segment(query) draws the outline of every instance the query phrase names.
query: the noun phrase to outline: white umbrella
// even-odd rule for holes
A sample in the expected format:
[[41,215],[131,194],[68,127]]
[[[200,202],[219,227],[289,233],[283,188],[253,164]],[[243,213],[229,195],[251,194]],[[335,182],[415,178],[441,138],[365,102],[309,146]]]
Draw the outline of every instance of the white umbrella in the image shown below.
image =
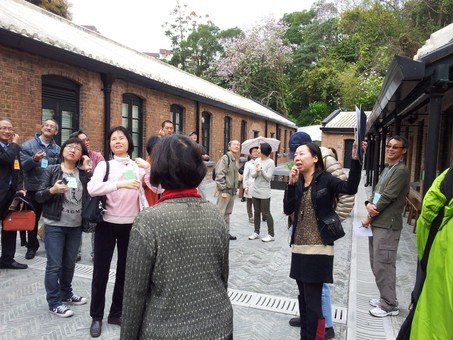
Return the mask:
[[272,152],[278,151],[278,146],[279,148],[280,141],[274,138],[269,138],[260,136],[260,137],[255,138],[253,139],[249,139],[243,142],[241,146],[241,154],[245,154],[245,155],[249,154],[249,150],[254,147],[259,147],[261,143],[267,143],[271,146],[272,150]]

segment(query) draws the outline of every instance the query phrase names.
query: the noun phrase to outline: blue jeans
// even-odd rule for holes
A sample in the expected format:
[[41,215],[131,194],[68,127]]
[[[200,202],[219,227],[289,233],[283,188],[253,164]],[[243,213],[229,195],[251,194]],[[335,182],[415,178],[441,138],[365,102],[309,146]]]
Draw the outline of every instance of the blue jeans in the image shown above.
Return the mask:
[[331,305],[330,290],[329,285],[325,283],[324,282],[322,289],[322,312],[325,319],[325,328],[329,328],[333,327],[333,322]]
[[45,225],[44,238],[47,258],[47,262],[45,274],[45,280],[46,298],[50,309],[55,308],[63,303],[62,301],[68,299],[72,296],[72,282],[78,249],[80,244],[82,231],[81,227],[64,227]]

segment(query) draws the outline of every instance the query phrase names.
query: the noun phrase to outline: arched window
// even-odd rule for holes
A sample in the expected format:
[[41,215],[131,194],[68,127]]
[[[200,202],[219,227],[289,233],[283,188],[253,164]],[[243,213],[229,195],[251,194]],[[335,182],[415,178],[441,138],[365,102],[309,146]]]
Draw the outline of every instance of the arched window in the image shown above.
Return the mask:
[[184,130],[184,121],[183,117],[184,109],[182,106],[176,104],[172,104],[170,107],[172,121],[174,124],[175,133],[176,132],[182,133]]
[[202,117],[201,138],[201,143],[202,145],[205,149],[208,155],[210,154],[210,147],[211,127],[211,115],[210,113],[206,111],[202,113]]
[[247,138],[247,121],[243,120],[241,122],[241,143],[245,141]]
[[224,120],[224,152],[225,154],[228,150],[228,144],[231,138],[231,118],[227,116],[226,116]]
[[133,94],[123,94],[122,107],[122,126],[127,128],[132,137],[134,145],[134,150],[132,154],[132,158],[141,157],[143,148],[143,100],[137,96]]
[[60,76],[52,75],[44,75],[42,78],[42,114],[41,118],[42,122],[48,119],[54,119],[59,124],[59,133],[55,136],[55,140],[58,145],[67,140],[72,132],[79,129],[79,96],[80,86],[71,80]]

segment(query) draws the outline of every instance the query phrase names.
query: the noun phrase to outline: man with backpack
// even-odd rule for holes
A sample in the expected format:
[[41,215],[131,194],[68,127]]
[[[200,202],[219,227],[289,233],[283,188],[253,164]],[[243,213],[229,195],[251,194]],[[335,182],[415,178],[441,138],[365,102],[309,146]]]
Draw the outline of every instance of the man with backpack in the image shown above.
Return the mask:
[[[219,195],[217,201],[217,206],[224,217],[225,222],[229,229],[230,225],[230,216],[233,210],[234,202],[238,186],[238,181],[239,175],[238,171],[239,167],[240,147],[240,142],[237,140],[233,140],[228,143],[228,152],[222,156],[215,166],[215,178],[214,178]],[[238,237],[230,235],[230,240],[236,240]]]

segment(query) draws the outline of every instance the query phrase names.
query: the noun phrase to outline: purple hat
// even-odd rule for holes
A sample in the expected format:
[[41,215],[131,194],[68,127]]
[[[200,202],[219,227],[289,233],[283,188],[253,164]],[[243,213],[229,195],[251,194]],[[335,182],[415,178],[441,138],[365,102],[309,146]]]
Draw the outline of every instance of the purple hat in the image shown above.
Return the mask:
[[294,154],[296,150],[299,146],[307,143],[312,142],[311,136],[306,133],[301,131],[295,133],[291,135],[289,142],[289,155],[290,159],[294,159]]

